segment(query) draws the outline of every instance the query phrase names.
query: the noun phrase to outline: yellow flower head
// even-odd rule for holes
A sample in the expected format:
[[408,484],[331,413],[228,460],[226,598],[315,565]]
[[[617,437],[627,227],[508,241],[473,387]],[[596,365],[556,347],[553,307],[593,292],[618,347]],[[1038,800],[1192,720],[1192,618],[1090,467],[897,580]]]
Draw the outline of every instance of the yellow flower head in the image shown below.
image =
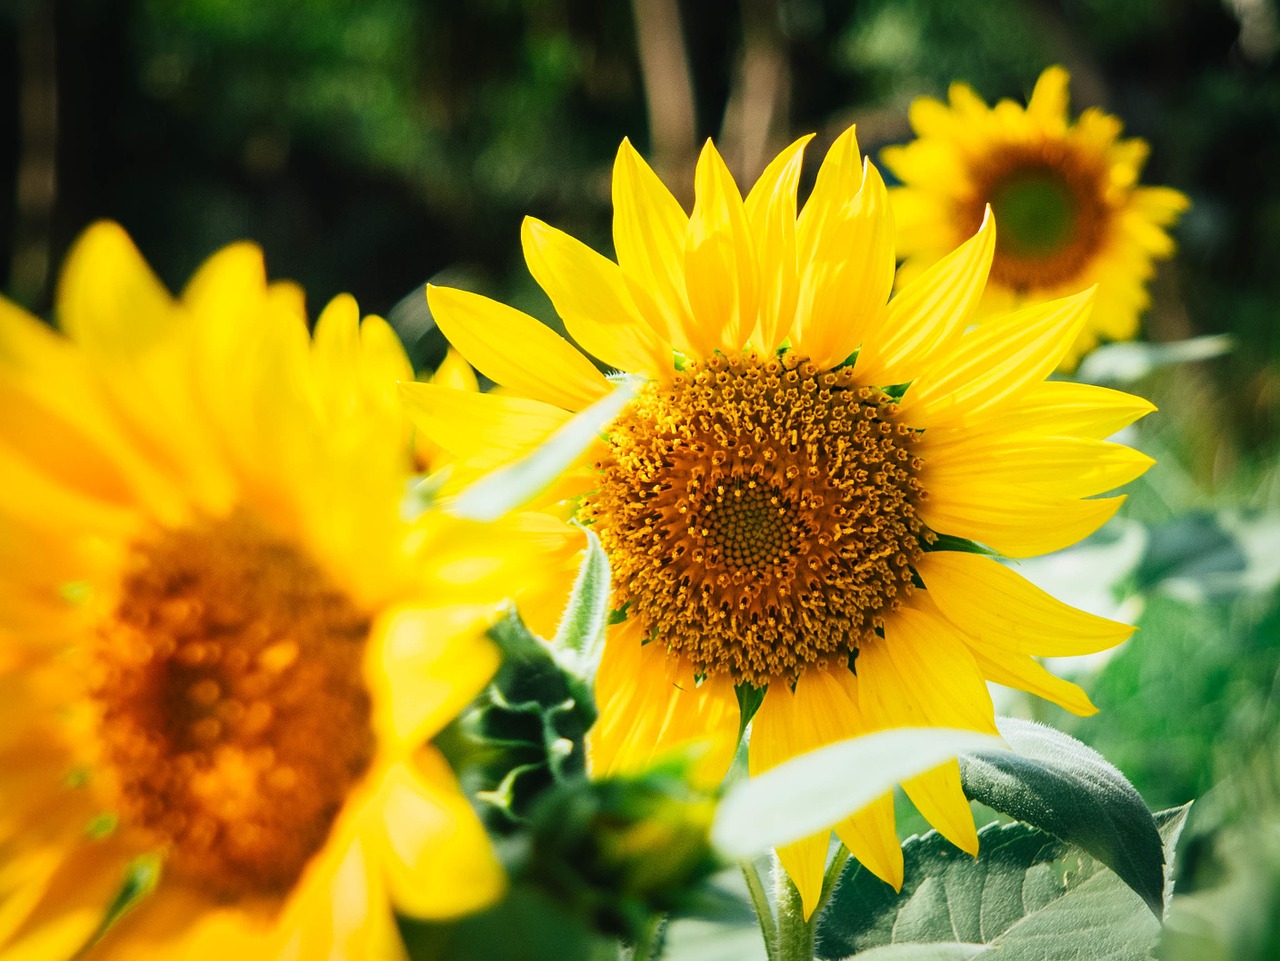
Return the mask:
[[[890,299],[894,273],[893,226],[885,186],[875,166],[862,163],[852,129],[835,142],[799,215],[796,194],[806,137],[774,160],[744,200],[717,151],[708,143],[697,164],[695,206],[689,216],[625,141],[613,171],[615,263],[542,222],[524,222],[525,258],[575,340],[604,364],[643,378],[644,386],[570,480],[579,519],[595,529],[613,565],[616,607],[625,615],[610,631],[596,681],[600,718],[589,738],[590,761],[596,773],[637,771],[674,750],[701,749],[701,775],[714,782],[724,775],[736,750],[743,700],[767,688],[752,727],[749,764],[755,773],[823,744],[890,726],[935,725],[995,732],[987,679],[1041,694],[1080,714],[1095,710],[1081,690],[1047,673],[1032,657],[1096,651],[1123,641],[1132,629],[1076,611],[1042,593],[998,561],[966,549],[967,538],[1014,557],[1056,550],[1092,532],[1112,514],[1122,498],[1087,499],[1141,475],[1151,460],[1102,438],[1153,409],[1141,399],[1092,386],[1046,381],[1087,320],[1089,292],[972,326],[997,243],[993,221]],[[456,347],[504,391],[480,396],[424,384],[408,388],[423,429],[450,438],[461,456],[494,457],[493,435],[506,457],[532,444],[611,387],[589,358],[533,318],[475,294],[434,287],[427,292],[437,321]],[[963,849],[975,852],[978,841],[954,762],[904,785],[925,816]],[[901,883],[902,861],[890,796],[835,828],[862,863],[893,884]],[[817,902],[827,848],[825,833],[779,851],[810,912]]]
[[1071,367],[1100,340],[1129,340],[1137,334],[1139,316],[1149,303],[1146,285],[1153,273],[1153,261],[1170,256],[1175,248],[1166,230],[1187,206],[1187,197],[1171,188],[1138,186],[1149,146],[1140,139],[1120,139],[1120,119],[1091,107],[1073,123],[1068,121],[1067,72],[1055,66],[1043,72],[1025,109],[1006,99],[990,109],[966,84],[951,85],[949,106],[927,97],[914,101],[909,115],[918,140],[882,151],[884,163],[904,184],[890,191],[896,221],[898,254],[905,259],[898,281],[907,283],[973,233],[990,204],[1001,232],[980,316],[999,314],[1026,303],[1068,295],[1096,284],[1099,289],[1092,317],[1063,359],[1063,367]]
[[[487,596],[500,595],[514,549],[486,553],[470,527],[430,516],[406,522],[399,509],[412,466],[410,437],[394,382],[413,375],[391,329],[343,295],[328,305],[309,338],[300,289],[266,282],[260,252],[250,245],[229,246],[206,263],[176,301],[161,287],[119,226],[101,223],[88,231],[68,259],[57,302],[62,335],[0,300],[0,745],[0,954],[34,958],[103,957],[381,957],[398,943],[391,907],[419,916],[446,916],[478,908],[501,893],[503,877],[481,827],[440,754],[425,743],[469,701],[493,673],[499,656],[485,636]],[[161,874],[154,891],[104,933],[99,926],[132,866],[157,863]]]

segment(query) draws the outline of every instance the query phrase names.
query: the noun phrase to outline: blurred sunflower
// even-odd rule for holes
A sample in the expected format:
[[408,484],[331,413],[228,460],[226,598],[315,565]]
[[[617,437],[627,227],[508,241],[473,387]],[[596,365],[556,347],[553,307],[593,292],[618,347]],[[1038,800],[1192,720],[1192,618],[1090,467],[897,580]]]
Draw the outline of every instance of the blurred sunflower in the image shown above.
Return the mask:
[[904,184],[889,191],[896,221],[898,255],[905,259],[897,281],[907,284],[975,231],[990,204],[1001,232],[979,317],[1006,312],[1023,304],[1067,295],[1097,284],[1098,290],[1092,317],[1062,360],[1064,368],[1072,368],[1100,340],[1130,340],[1137,334],[1139,317],[1150,301],[1146,288],[1156,260],[1171,256],[1175,247],[1167,231],[1189,204],[1184,194],[1170,188],[1138,186],[1149,147],[1143,139],[1120,139],[1121,121],[1097,108],[1086,109],[1074,123],[1068,122],[1068,73],[1059,66],[1043,71],[1025,109],[1006,99],[990,109],[966,84],[952,84],[949,106],[931,98],[919,98],[911,105],[910,120],[918,139],[904,146],[884,148],[883,162]]
[[[613,563],[616,611],[596,680],[600,719],[589,737],[590,761],[598,774],[639,770],[674,750],[700,749],[699,775],[712,783],[723,777],[737,749],[743,704],[764,695],[751,726],[750,769],[759,772],[828,742],[895,725],[932,725],[995,731],[986,679],[1032,691],[1082,714],[1095,710],[1080,689],[1046,672],[1031,656],[1085,653],[1120,643],[1132,629],[1068,608],[960,539],[982,542],[1009,556],[1030,556],[1069,545],[1104,523],[1123,498],[1085,499],[1136,478],[1152,461],[1102,438],[1153,409],[1139,398],[1083,384],[1044,382],[1087,321],[1089,293],[1044,304],[971,328],[996,245],[993,222],[889,300],[894,272],[893,226],[884,184],[874,165],[861,163],[852,129],[831,147],[801,214],[795,198],[805,139],[773,161],[744,200],[712,144],[698,159],[694,212],[688,216],[628,142],[620,148],[613,179],[615,263],[541,221],[524,221],[525,259],[574,338],[602,363],[645,380],[639,394],[565,482],[581,521],[592,524]],[[519,311],[463,290],[428,288],[438,325],[468,360],[505,389],[476,395],[433,385],[405,385],[422,430],[452,437],[461,456],[517,455],[611,388],[592,361],[551,330]],[[973,821],[954,761],[904,785],[923,814],[962,849],[977,851]],[[863,864],[894,885],[901,884],[902,858],[889,795],[835,829]],[[826,832],[778,851],[811,913],[820,893],[828,840]]]
[[[162,288],[119,226],[100,223],[89,230],[70,255],[57,298],[62,335],[0,300],[0,475],[0,930],[0,951],[6,958],[90,958],[393,957],[402,952],[391,908],[433,918],[478,909],[502,893],[504,879],[483,831],[441,755],[425,743],[485,685],[499,658],[484,634],[491,599],[519,561],[515,540],[489,551],[472,527],[430,515],[406,522],[399,509],[411,469],[411,442],[394,381],[413,376],[392,330],[343,295],[327,306],[309,339],[300,289],[265,281],[260,251],[249,245],[230,246],[206,262],[177,301]],[[140,887],[157,864],[161,873],[150,894],[104,931],[104,914],[124,886]]]

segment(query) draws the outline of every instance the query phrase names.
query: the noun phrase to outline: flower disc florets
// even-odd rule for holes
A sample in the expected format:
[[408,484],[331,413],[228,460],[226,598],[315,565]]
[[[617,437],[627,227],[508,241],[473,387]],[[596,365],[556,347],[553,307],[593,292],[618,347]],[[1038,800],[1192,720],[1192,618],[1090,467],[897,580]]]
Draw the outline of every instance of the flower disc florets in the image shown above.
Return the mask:
[[793,680],[803,668],[847,658],[913,590],[911,566],[931,536],[916,512],[924,491],[916,478],[922,463],[913,451],[918,435],[896,419],[896,402],[882,389],[857,385],[850,367],[822,370],[793,353],[764,357],[750,350],[693,362],[676,374],[671,387],[649,386],[614,424],[598,490],[587,498],[582,514],[593,522],[613,564],[618,597],[652,641],[688,658],[699,672],[764,685],[775,679]]
[[170,854],[170,869],[222,897],[286,893],[325,841],[350,789],[370,765],[375,746],[361,664],[371,621],[292,544],[276,538],[244,512],[188,529],[161,532],[135,545],[116,609],[101,627],[93,687],[106,763],[118,787],[121,816],[144,829]]

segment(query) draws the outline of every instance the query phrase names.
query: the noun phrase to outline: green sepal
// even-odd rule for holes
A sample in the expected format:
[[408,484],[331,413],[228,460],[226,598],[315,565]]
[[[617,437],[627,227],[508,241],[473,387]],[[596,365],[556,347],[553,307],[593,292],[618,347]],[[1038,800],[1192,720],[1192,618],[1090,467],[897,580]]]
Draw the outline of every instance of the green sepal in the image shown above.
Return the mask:
[[975,541],[944,534],[935,534],[935,538],[931,543],[921,542],[922,548],[926,552],[948,551],[977,554],[995,558],[1004,558],[1002,554]]
[[488,631],[503,653],[503,662],[492,682],[470,710],[437,742],[457,767],[469,769],[469,786],[483,802],[493,829],[508,832],[523,822],[537,797],[556,783],[581,775],[585,769],[584,737],[598,715],[588,681],[556,657],[552,647],[529,630],[513,610]]
[[747,682],[739,682],[734,688],[740,709],[740,722],[738,734],[738,742],[742,739],[747,727],[763,702],[768,686],[758,687]]

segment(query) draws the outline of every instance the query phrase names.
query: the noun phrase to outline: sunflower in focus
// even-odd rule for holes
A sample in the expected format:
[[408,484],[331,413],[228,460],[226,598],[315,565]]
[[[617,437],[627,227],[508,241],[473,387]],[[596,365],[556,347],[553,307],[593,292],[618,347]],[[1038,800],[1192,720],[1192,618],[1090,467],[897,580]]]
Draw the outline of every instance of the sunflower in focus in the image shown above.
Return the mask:
[[[498,654],[484,635],[493,602],[521,557],[516,537],[497,550],[476,526],[429,515],[405,521],[399,510],[412,467],[411,437],[394,386],[412,373],[392,329],[343,295],[327,306],[309,337],[299,288],[265,281],[261,253],[249,245],[230,246],[205,263],[178,300],[164,290],[119,226],[91,227],[69,256],[58,294],[59,333],[0,300],[0,475],[0,954],[25,958],[395,957],[402,953],[392,911],[444,918],[484,906],[501,893],[505,880],[481,826],[430,738],[480,690],[497,666]],[[111,925],[104,920],[112,902],[148,886],[151,892]]]
[[1139,317],[1150,301],[1146,286],[1154,271],[1154,261],[1171,256],[1175,246],[1167,231],[1189,204],[1184,194],[1170,188],[1139,186],[1149,146],[1141,138],[1120,139],[1121,121],[1097,108],[1086,109],[1073,124],[1068,120],[1068,73],[1052,66],[1041,75],[1025,109],[1007,99],[990,108],[966,84],[952,84],[947,105],[928,97],[915,100],[909,117],[918,139],[904,146],[884,148],[882,159],[903,185],[890,191],[896,222],[898,255],[904,259],[898,283],[908,282],[975,232],[989,203],[1001,231],[980,316],[999,315],[1024,304],[1061,297],[1095,285],[1098,289],[1092,316],[1062,361],[1066,369],[1101,341],[1129,340],[1137,334]]
[[[1105,522],[1123,498],[1092,498],[1143,473],[1150,459],[1102,438],[1153,409],[1143,400],[1095,386],[1046,381],[1087,322],[1091,293],[1036,305],[973,327],[997,243],[993,221],[892,297],[895,234],[885,186],[875,166],[862,162],[852,129],[828,151],[809,199],[797,216],[797,191],[806,137],[775,158],[744,200],[718,152],[708,143],[697,163],[693,212],[686,213],[628,142],[619,149],[613,179],[615,263],[547,224],[527,218],[522,232],[526,261],[575,340],[602,364],[642,381],[639,393],[563,484],[577,519],[595,529],[612,563],[615,613],[596,680],[600,719],[588,737],[590,764],[597,775],[635,771],[674,751],[694,752],[697,777],[713,784],[725,776],[737,748],[743,704],[759,701],[749,738],[750,771],[755,774],[829,742],[889,727],[924,724],[995,732],[987,679],[1033,692],[1081,714],[1095,710],[1081,690],[1045,671],[1033,656],[1085,653],[1118,644],[1132,628],[1074,610],[1035,588],[972,543],[1018,558],[1073,544]],[[470,292],[429,287],[433,316],[457,349],[503,391],[477,395],[424,384],[404,386],[423,430],[455,438],[459,456],[492,457],[495,436],[504,450],[533,444],[612,387],[588,356],[528,315]],[[975,825],[953,761],[903,785],[921,812],[960,848],[977,852]],[[863,865],[898,886],[903,868],[890,795],[834,828]],[[828,831],[778,851],[811,914],[819,898],[829,837]]]

